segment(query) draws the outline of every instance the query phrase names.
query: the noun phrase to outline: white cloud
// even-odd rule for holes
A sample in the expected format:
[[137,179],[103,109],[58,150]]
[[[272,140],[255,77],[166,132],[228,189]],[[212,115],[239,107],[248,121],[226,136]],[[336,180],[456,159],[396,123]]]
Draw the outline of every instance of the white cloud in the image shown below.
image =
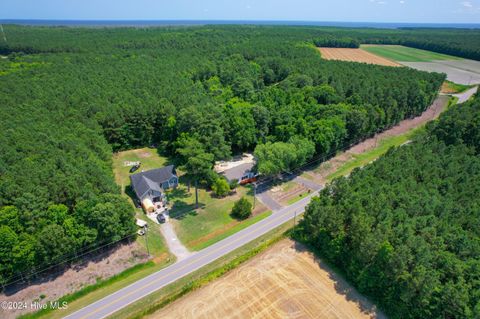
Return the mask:
[[398,2],[401,4],[405,4],[405,1],[402,0]]
[[473,6],[471,2],[469,1],[465,1],[461,2],[462,5],[467,8],[472,8]]

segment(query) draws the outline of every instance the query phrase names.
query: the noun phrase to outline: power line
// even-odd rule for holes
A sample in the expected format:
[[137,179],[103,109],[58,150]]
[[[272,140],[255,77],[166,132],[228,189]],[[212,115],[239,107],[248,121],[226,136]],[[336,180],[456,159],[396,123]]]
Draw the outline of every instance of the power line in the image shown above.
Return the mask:
[[[83,252],[79,255],[75,254],[73,258],[68,258],[56,264],[48,265],[44,268],[38,271],[32,272],[27,271],[13,276],[8,279],[9,280],[20,277],[20,279],[2,284],[5,286],[10,285],[23,279],[23,275],[27,276],[32,276],[41,273],[70,261],[86,255],[90,253],[98,250],[107,246],[112,245],[135,235],[137,233],[133,233],[119,240],[107,243],[101,246],[97,246],[98,242],[89,246],[96,248],[85,251],[85,248],[81,250]],[[363,141],[367,140],[369,138],[361,137],[353,141],[346,142],[341,146],[326,154],[322,154],[312,158],[307,162],[291,169],[290,172],[281,172],[280,175],[284,175],[286,174],[291,175],[319,161],[323,161],[341,151],[345,151]],[[266,177],[258,181],[254,187],[254,194],[259,184],[262,185],[278,179],[278,175],[276,176],[272,176]],[[202,209],[215,205],[213,204],[203,206]],[[376,135],[383,130],[377,130],[374,134]],[[71,254],[63,254],[62,256],[71,256]],[[390,129],[389,127],[385,127],[384,130]],[[146,243],[147,249],[148,251],[148,243]],[[378,136],[374,136],[373,138],[378,138]],[[255,199],[255,193],[254,195],[254,201]],[[106,239],[102,244],[106,242]],[[147,235],[146,231],[145,235]]]
[[64,260],[54,264],[50,264],[39,270],[33,271],[34,272],[29,271],[21,272],[23,273],[18,273],[14,275],[7,279],[1,284],[5,287],[24,280],[24,277],[31,277],[42,273],[59,266],[66,263],[80,258],[95,251],[99,250],[108,246],[113,245],[126,239],[134,236],[137,233],[132,233],[120,239],[103,245],[87,251],[84,251],[80,254],[76,254],[73,256]]

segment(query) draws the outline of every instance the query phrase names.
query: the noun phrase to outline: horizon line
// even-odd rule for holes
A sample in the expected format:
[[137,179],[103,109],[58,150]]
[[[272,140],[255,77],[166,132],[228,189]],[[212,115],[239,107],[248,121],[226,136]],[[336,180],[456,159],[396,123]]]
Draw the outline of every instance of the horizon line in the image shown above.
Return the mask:
[[411,22],[397,21],[393,22],[383,21],[357,21],[335,20],[310,20],[288,19],[196,19],[194,18],[188,19],[114,19],[116,18],[86,19],[80,18],[76,19],[64,18],[66,19],[52,18],[0,18],[0,21],[74,21],[93,22],[97,21],[128,22],[133,22],[131,21],[140,22],[142,21],[147,22],[162,22],[166,21],[179,22],[183,21],[188,22],[194,21],[197,22],[210,22],[214,21],[219,22],[298,22],[331,23],[360,23],[383,24],[440,24],[471,25],[480,25],[480,22]]

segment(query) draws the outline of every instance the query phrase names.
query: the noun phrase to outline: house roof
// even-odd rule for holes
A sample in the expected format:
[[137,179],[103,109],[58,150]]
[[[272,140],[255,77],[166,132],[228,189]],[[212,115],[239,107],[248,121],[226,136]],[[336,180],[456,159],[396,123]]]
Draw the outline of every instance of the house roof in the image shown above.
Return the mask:
[[138,198],[142,198],[144,194],[150,190],[161,191],[160,184],[169,181],[172,177],[176,177],[175,169],[173,165],[170,165],[165,167],[151,170],[131,175],[130,178],[132,187],[136,194]]
[[236,180],[240,180],[241,177],[248,172],[252,170],[254,163],[246,163],[231,168],[224,171],[223,174],[229,181],[236,179]]

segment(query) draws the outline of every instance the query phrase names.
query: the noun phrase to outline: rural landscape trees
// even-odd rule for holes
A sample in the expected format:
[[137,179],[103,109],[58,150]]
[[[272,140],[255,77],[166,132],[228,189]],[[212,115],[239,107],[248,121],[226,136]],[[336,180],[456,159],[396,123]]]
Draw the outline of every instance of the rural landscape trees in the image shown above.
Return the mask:
[[480,314],[480,213],[479,208],[480,179],[479,136],[480,96],[475,100],[450,109],[437,121],[429,124],[426,132],[416,137],[414,142],[391,150],[383,157],[364,168],[355,170],[348,178],[337,179],[314,199],[308,207],[301,225],[301,238],[317,249],[319,253],[340,268],[361,291],[373,297],[392,318],[478,318]]
[[[406,118],[420,113],[431,104],[445,76],[406,69],[322,60],[314,46],[322,40],[355,43],[372,39],[389,40],[393,31],[352,30],[351,35],[345,30],[299,27],[220,26],[145,28],[49,28],[6,25],[4,29],[10,42],[0,44],[0,54],[8,56],[0,59],[0,105],[2,112],[0,119],[0,238],[0,277],[2,282],[21,272],[28,272],[59,261],[67,254],[78,253],[135,233],[133,211],[126,200],[121,198],[111,172],[111,152],[156,144],[161,153],[169,156],[185,169],[191,181],[211,186],[218,177],[210,172],[214,162],[244,151],[255,151],[259,159],[259,170],[266,174],[275,174],[304,164],[313,156],[325,156],[343,145],[363,139]],[[448,31],[427,40],[442,47],[460,34]],[[479,34],[466,31],[461,37],[470,45],[465,49],[471,55]],[[420,30],[398,32],[421,41],[424,33]]]
[[236,202],[235,203],[232,209],[231,213],[233,217],[240,219],[245,219],[249,217],[252,213],[252,205],[248,200],[247,198],[243,197],[241,199]]

